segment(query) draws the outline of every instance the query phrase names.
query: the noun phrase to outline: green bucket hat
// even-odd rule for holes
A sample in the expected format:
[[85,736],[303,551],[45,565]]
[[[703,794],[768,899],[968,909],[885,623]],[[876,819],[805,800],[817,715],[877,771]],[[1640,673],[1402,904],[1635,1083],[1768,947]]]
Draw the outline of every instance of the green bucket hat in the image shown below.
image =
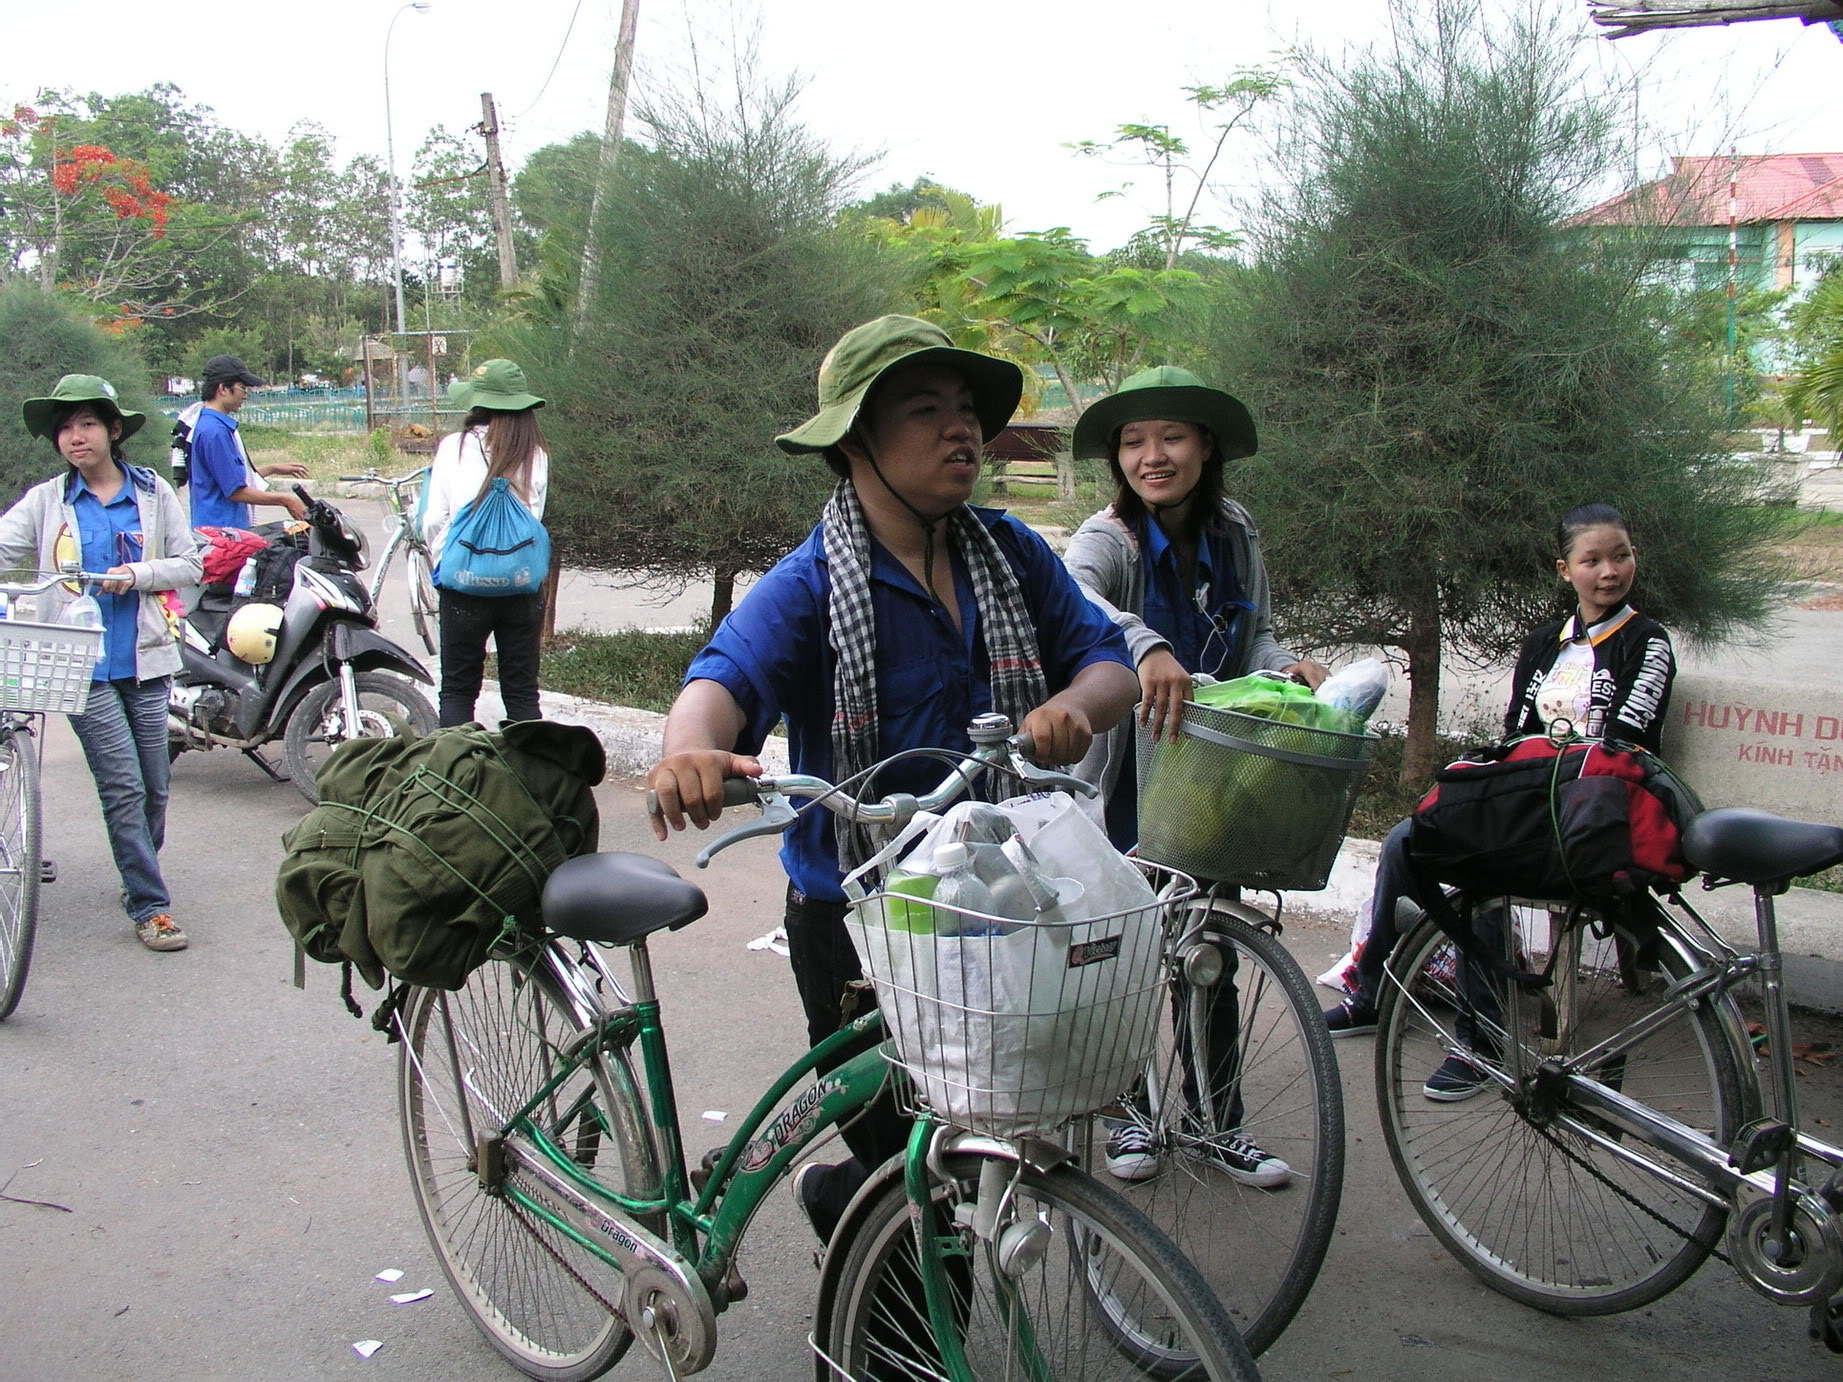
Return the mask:
[[1119,389],[1091,404],[1078,419],[1072,439],[1075,459],[1112,459],[1114,434],[1129,422],[1152,420],[1186,421],[1206,427],[1215,437],[1218,459],[1229,460],[1256,454],[1257,434],[1249,409],[1227,392],[1205,385],[1194,373],[1179,367],[1166,365],[1145,369],[1123,382]]
[[22,402],[22,416],[29,433],[57,442],[52,423],[53,412],[63,406],[80,403],[104,404],[122,422],[121,440],[126,440],[140,430],[146,421],[144,413],[124,409],[120,406],[116,388],[103,377],[86,374],[68,374],[60,378],[49,396],[29,398]]
[[458,387],[450,386],[449,397],[458,407],[516,412],[544,406],[545,400],[530,393],[525,373],[519,365],[509,359],[492,359],[476,367],[469,378]]
[[816,453],[834,445],[851,430],[865,397],[883,375],[900,365],[940,364],[966,377],[985,440],[993,439],[1010,420],[1022,395],[1022,372],[1013,362],[954,346],[946,332],[932,323],[909,316],[887,315],[852,329],[837,342],[822,362],[818,378],[819,412],[799,427],[774,439],[789,454]]

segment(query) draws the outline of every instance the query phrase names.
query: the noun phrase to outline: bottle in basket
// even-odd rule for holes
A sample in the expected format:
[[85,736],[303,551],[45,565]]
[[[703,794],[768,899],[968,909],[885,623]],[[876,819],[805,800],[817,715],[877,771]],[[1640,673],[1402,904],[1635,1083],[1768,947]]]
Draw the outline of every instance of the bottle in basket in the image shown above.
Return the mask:
[[935,906],[934,928],[937,935],[970,937],[991,934],[1004,934],[1016,928],[982,921],[979,917],[964,916],[948,907],[991,916],[998,908],[992,892],[976,873],[968,847],[964,842],[955,840],[941,844],[935,850],[935,865],[940,877],[933,894]]
[[[100,606],[94,597],[86,593],[79,596],[67,605],[61,616],[61,623],[76,627],[103,629],[104,623]],[[98,662],[106,658],[106,634],[97,654]]]

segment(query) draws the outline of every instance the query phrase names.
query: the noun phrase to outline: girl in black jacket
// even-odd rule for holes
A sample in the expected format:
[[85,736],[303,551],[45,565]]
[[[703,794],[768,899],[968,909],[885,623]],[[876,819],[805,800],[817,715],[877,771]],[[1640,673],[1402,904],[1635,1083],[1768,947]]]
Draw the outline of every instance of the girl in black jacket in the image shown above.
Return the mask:
[[[1506,737],[1545,732],[1557,721],[1566,721],[1586,737],[1622,740],[1656,752],[1676,668],[1668,631],[1627,603],[1636,576],[1637,558],[1626,520],[1608,504],[1589,504],[1570,510],[1558,524],[1556,569],[1560,579],[1572,588],[1576,607],[1568,618],[1534,629],[1518,653],[1504,726]],[[1427,884],[1413,872],[1406,847],[1410,822],[1402,821],[1383,842],[1371,904],[1370,931],[1357,960],[1358,990],[1324,1015],[1334,1038],[1373,1032],[1376,1027],[1376,999],[1385,962],[1397,939],[1396,906],[1404,899],[1420,904]],[[1484,1076],[1468,1061],[1457,1055],[1448,1057],[1423,1088],[1428,1099],[1450,1102],[1467,1098],[1484,1088]]]

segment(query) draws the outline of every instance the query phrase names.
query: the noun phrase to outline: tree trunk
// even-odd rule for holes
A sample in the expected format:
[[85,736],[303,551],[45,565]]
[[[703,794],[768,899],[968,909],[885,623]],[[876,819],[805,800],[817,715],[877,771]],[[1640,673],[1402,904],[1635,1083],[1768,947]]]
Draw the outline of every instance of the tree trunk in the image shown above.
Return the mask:
[[1441,619],[1436,595],[1418,604],[1411,612],[1409,629],[1402,645],[1407,654],[1410,691],[1408,724],[1401,771],[1401,785],[1416,790],[1430,782],[1437,765],[1435,761],[1435,738],[1438,720],[1441,661]]
[[730,611],[733,606],[735,584],[737,573],[733,570],[720,570],[715,573],[710,616],[710,625],[713,630]]
[[605,200],[610,193],[623,139],[624,118],[632,69],[639,0],[624,0],[610,85],[603,139],[591,201],[590,216],[582,252],[574,324],[579,332],[587,321],[598,286],[601,253],[597,233]]

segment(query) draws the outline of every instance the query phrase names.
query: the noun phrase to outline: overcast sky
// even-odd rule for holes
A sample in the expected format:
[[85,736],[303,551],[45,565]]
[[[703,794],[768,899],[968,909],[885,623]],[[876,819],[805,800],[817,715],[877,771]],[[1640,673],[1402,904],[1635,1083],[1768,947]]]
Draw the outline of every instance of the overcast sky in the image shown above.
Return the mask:
[[[1114,0],[944,0],[896,5],[875,0],[767,0],[734,7],[726,0],[640,0],[639,53],[644,79],[659,81],[682,66],[688,28],[711,44],[759,14],[765,69],[808,78],[801,115],[836,147],[881,155],[865,181],[867,191],[925,174],[1002,205],[1013,231],[1067,224],[1103,250],[1122,241],[1153,207],[1150,197],[1095,202],[1136,172],[1076,157],[1064,143],[1105,137],[1121,122],[1165,123],[1192,130],[1180,93],[1297,42],[1326,48],[1387,38],[1384,0],[1165,0],[1141,6]],[[506,155],[514,167],[540,145],[601,126],[620,0],[432,0],[425,14],[394,0],[328,0],[236,6],[89,0],[72,8],[30,0],[0,0],[0,101],[29,100],[43,85],[114,94],[169,80],[227,124],[278,142],[297,119],[316,119],[336,136],[340,156],[385,152],[384,52],[390,23],[390,91],[399,172],[432,124],[460,130],[478,120],[480,91],[495,92],[507,128]],[[1562,0],[1593,61],[1610,71],[1643,70],[1642,117],[1667,133],[1666,153],[1825,151],[1841,148],[1833,101],[1843,70],[1843,43],[1826,29],[1780,20],[1609,42],[1597,35],[1584,0]],[[1232,197],[1260,179],[1260,151],[1250,142],[1225,169],[1218,191]]]

